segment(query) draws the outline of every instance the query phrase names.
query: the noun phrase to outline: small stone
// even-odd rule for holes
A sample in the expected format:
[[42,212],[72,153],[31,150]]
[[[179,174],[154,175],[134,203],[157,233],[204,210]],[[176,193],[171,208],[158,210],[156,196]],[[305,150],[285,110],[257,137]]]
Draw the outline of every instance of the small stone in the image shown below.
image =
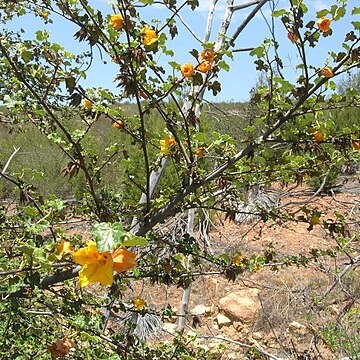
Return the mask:
[[252,337],[253,339],[259,341],[260,339],[261,341],[263,337],[261,333],[261,332],[254,332],[253,334],[252,332]]
[[162,329],[166,332],[170,333],[171,334],[175,334],[178,325],[177,324],[169,323],[164,323],[162,327]]
[[238,354],[234,353],[230,353],[227,355],[227,359],[230,360],[238,360]]
[[307,334],[307,330],[306,326],[298,322],[294,321],[293,322],[289,324],[287,330],[292,334],[298,336],[304,336]]
[[232,321],[226,316],[220,313],[219,313],[216,318],[216,321],[220,329],[221,328],[224,326],[230,326],[232,323]]
[[212,310],[213,309],[209,306],[206,306],[202,304],[195,306],[194,308],[190,310],[190,314],[194,316],[207,315],[211,314]]

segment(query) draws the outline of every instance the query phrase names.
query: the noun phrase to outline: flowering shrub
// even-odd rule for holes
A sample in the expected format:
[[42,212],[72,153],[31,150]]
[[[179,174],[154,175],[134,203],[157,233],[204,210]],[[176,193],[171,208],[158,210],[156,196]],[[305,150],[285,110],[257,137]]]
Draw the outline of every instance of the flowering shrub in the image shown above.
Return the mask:
[[[200,39],[186,17],[198,19],[199,1],[118,0],[107,7],[83,0],[25,1],[3,1],[0,6],[0,77],[0,124],[5,130],[0,144],[17,134],[22,141],[4,147],[0,159],[0,176],[12,191],[3,191],[7,198],[0,208],[0,266],[1,358],[44,358],[48,357],[150,359],[210,359],[215,355],[193,345],[185,336],[191,283],[198,277],[218,275],[224,282],[267,269],[284,272],[337,258],[333,265],[319,266],[320,270],[334,268],[337,282],[320,296],[304,296],[311,310],[325,308],[327,297],[357,264],[358,224],[336,211],[329,218],[309,204],[295,203],[290,212],[260,192],[281,187],[290,196],[301,184],[314,177],[321,180],[313,196],[320,194],[329,178],[343,166],[359,161],[360,127],[358,121],[341,121],[345,110],[358,111],[359,95],[354,87],[337,90],[337,80],[345,73],[352,73],[359,65],[359,21],[346,22],[345,15],[355,19],[360,10],[346,1],[337,2],[316,12],[311,1],[292,1],[283,9],[276,8],[275,1],[260,0],[239,5],[227,0],[216,37],[211,30],[217,22],[219,3],[208,1],[209,10],[204,40]],[[277,250],[265,240],[263,249],[247,255],[245,241],[212,249],[209,225],[224,219],[235,220],[244,213],[261,222],[273,222],[273,226],[305,224],[309,232],[322,229],[328,246],[297,254],[294,248]],[[158,283],[185,289],[180,307],[178,331],[172,342],[151,346],[144,342],[161,327],[161,320],[174,315],[167,305],[153,307],[147,297],[152,285]],[[222,74],[236,68],[253,75],[254,85],[249,101],[229,111],[231,104],[209,104],[222,90]],[[262,42],[243,49],[239,40],[269,5],[272,17]],[[65,197],[55,185],[52,192],[41,192],[40,180],[46,181],[45,172],[32,165],[36,159],[40,165],[49,160],[52,178],[73,186]],[[95,86],[87,76],[101,65],[113,76],[108,88]],[[65,42],[73,52],[54,40],[49,31],[69,24],[74,34]],[[25,22],[42,21],[32,40],[27,30],[16,31],[15,22],[25,15]],[[236,343],[252,356],[269,356],[261,345]],[[25,166],[17,166],[31,145],[38,145],[39,151]],[[316,344],[309,352],[297,357],[310,357],[324,339],[317,330],[309,343]],[[348,27],[343,39],[331,38],[337,21]],[[195,42],[182,41],[181,49],[171,47],[185,29]],[[243,83],[237,76],[227,76],[234,84],[234,98]],[[239,25],[234,21],[236,12],[251,8]],[[342,293],[353,307],[355,297],[347,290]],[[278,351],[288,351],[287,358],[296,352],[282,343]],[[149,20],[147,10],[154,11],[158,19]],[[327,55],[320,49],[324,43],[328,49]],[[351,113],[346,119],[359,119]],[[243,61],[247,56],[254,62]]]

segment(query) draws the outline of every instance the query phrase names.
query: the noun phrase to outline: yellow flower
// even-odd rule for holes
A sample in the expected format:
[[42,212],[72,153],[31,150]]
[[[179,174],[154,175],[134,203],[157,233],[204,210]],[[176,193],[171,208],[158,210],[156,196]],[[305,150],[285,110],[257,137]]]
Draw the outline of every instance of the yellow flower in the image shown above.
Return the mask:
[[239,254],[238,254],[234,257],[233,262],[233,264],[237,267],[243,267],[244,265],[243,257]]
[[89,99],[85,98],[83,102],[83,106],[87,109],[90,109],[93,105],[93,104]]
[[317,21],[317,24],[320,30],[324,33],[328,32],[330,29],[330,25],[332,20],[328,18],[323,17]]
[[112,284],[113,278],[113,260],[111,254],[108,252],[99,252],[96,246],[96,243],[92,241],[88,241],[86,247],[75,252],[72,255],[74,261],[83,266],[79,273],[79,283],[80,287],[84,287],[91,283],[98,282],[103,286]]
[[320,70],[320,74],[328,78],[330,78],[334,76],[333,72],[332,71],[329,67],[325,67]]
[[56,245],[55,253],[55,257],[60,260],[68,254],[72,253],[74,250],[74,249],[68,241],[63,240],[60,242],[61,243]]
[[135,267],[136,263],[136,254],[127,250],[128,249],[122,248],[118,248],[112,253],[113,267],[116,271],[121,272],[123,272],[132,268]]
[[47,20],[50,14],[48,11],[45,11],[41,13],[41,16],[46,20]]
[[212,62],[214,59],[214,51],[210,49],[206,49],[201,52],[200,59],[202,61]]
[[133,303],[135,308],[140,311],[144,309],[146,305],[146,302],[139,296],[135,299],[134,299]]
[[211,70],[212,66],[212,64],[211,63],[207,61],[204,61],[198,65],[197,70],[201,71],[199,72],[205,73]]
[[156,30],[151,29],[147,24],[141,31],[141,33],[143,36],[142,43],[147,46],[149,46],[156,42],[158,39],[157,35]]
[[194,68],[192,64],[188,63],[181,65],[181,72],[183,76],[187,78],[191,77],[194,73]]
[[124,24],[124,20],[122,15],[120,14],[116,14],[111,16],[110,21],[111,27],[115,29],[116,30],[121,30],[123,28]]
[[171,137],[167,137],[164,139],[160,140],[160,152],[167,156],[171,154],[171,149],[176,143],[175,139]]

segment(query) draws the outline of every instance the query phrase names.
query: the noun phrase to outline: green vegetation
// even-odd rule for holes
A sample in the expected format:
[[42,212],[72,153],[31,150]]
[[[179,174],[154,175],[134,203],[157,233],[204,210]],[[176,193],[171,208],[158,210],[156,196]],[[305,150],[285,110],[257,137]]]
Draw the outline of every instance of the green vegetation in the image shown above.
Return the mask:
[[[180,35],[176,16],[189,14],[199,6],[198,0],[160,1],[169,15],[146,23],[146,10],[156,3],[152,0],[119,0],[104,12],[83,0],[26,1],[6,2],[0,5],[0,103],[0,201],[0,357],[6,359],[174,359],[220,359],[227,348],[222,343],[215,349],[198,347],[199,334],[186,332],[189,321],[189,299],[193,283],[199,278],[219,276],[222,280],[242,284],[248,275],[263,272],[266,280],[274,273],[289,275],[298,270],[315,268],[318,272],[311,296],[301,289],[309,325],[323,314],[332,298],[345,304],[342,312],[313,330],[309,349],[300,350],[276,336],[277,348],[245,339],[247,343],[228,339],[223,340],[242,349],[243,354],[254,359],[320,356],[324,348],[335,356],[353,356],[358,350],[356,289],[350,279],[359,263],[359,207],[357,203],[347,212],[319,209],[317,203],[309,200],[291,201],[298,186],[306,182],[314,188],[310,200],[332,187],[345,167],[358,166],[360,160],[359,85],[359,21],[352,21],[344,38],[331,44],[328,54],[318,64],[309,62],[308,50],[328,40],[347,14],[355,19],[360,9],[343,0],[317,12],[310,1],[291,0],[285,9],[277,9],[277,1],[260,0],[239,7],[228,1],[216,41],[210,41],[210,28],[195,49],[185,49],[193,61],[181,64],[170,40]],[[272,19],[262,43],[245,50],[255,63],[248,69],[258,78],[248,103],[209,103],[204,100],[205,93],[218,94],[221,89],[219,73],[231,70],[228,59],[235,59],[238,38],[265,6],[270,5]],[[275,229],[300,228],[321,238],[317,245],[307,244],[300,250],[290,244],[277,249],[275,239],[264,239],[261,227],[255,235],[251,228],[239,239],[221,239],[213,249],[210,228],[224,219],[254,219]],[[30,40],[24,31],[14,32],[11,25],[19,15],[60,26],[59,17],[77,28],[70,41],[89,45],[85,52],[72,53],[53,41],[48,31],[40,28]],[[96,87],[82,88],[83,81],[96,58],[96,50],[104,63],[113,62],[117,68],[114,78],[118,92]],[[182,301],[176,313],[167,302],[151,307],[143,297],[157,284],[183,289]],[[150,341],[165,320],[177,318],[177,332],[170,340]],[[291,301],[282,296],[267,312],[280,324],[279,316]],[[232,14],[245,8],[253,8],[244,21],[231,36]],[[270,190],[278,190],[277,197],[286,194],[293,206],[286,207],[266,194]],[[284,71],[283,53],[289,49],[291,45],[293,75]],[[260,302],[263,322],[275,333],[264,306]],[[251,240],[260,240],[261,246],[253,252]],[[336,81],[345,73],[352,74],[337,86]],[[215,27],[210,10],[207,25]],[[288,326],[294,314],[286,309]],[[321,275],[331,282],[323,287]],[[300,291],[286,290],[292,297]],[[200,321],[193,316],[191,327]],[[275,25],[282,29],[284,35],[279,35]],[[243,66],[234,60],[231,66]]]

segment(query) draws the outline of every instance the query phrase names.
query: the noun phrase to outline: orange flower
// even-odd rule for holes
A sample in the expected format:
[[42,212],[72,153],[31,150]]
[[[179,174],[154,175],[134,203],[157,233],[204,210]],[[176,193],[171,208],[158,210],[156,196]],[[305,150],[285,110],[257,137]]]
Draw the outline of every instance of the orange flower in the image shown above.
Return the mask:
[[211,70],[212,66],[212,64],[211,63],[207,61],[205,61],[201,62],[197,67],[197,71],[198,70],[203,73],[205,73]]
[[333,72],[329,67],[325,67],[320,70],[320,74],[326,77],[326,78],[330,78],[334,76]]
[[181,72],[183,76],[187,78],[191,77],[194,73],[194,68],[192,64],[188,63],[181,65]]
[[324,33],[328,32],[330,29],[330,25],[332,20],[328,18],[323,17],[317,21],[317,24],[320,30]]
[[141,30],[141,34],[143,35],[142,43],[147,46],[149,46],[156,42],[158,39],[156,31],[152,29],[147,25]]
[[112,15],[110,19],[110,23],[111,27],[118,31],[122,29],[124,25],[124,20],[122,15],[120,14],[114,14],[116,15]]
[[165,139],[161,140],[160,141],[160,152],[167,156],[171,154],[171,149],[176,143],[175,139],[171,137],[166,137]]
[[116,129],[121,129],[123,126],[123,122],[120,120],[118,120],[112,123],[112,127]]
[[355,150],[360,150],[360,139],[354,139],[356,140],[352,140],[352,145]]
[[73,342],[72,344],[71,340],[66,337],[63,338],[57,341],[50,346],[48,346],[48,350],[51,352],[52,358],[53,359],[58,359],[62,358],[70,353],[71,348],[73,347]]
[[134,267],[136,264],[136,254],[127,250],[128,249],[122,248],[117,248],[112,254],[113,263],[113,267],[116,271],[121,272],[123,272]]
[[93,105],[93,104],[89,99],[85,98],[83,102],[83,106],[87,109],[90,109]]
[[314,131],[313,134],[314,138],[316,142],[323,142],[325,137],[324,133],[321,133],[323,132],[316,130],[318,131]]
[[133,304],[134,302],[134,307],[138,310],[140,311],[144,309],[146,305],[145,299],[144,301],[139,295],[135,300],[134,298]]
[[204,61],[211,62],[214,60],[214,51],[210,49],[206,49],[202,51],[200,57],[200,61]]
[[299,38],[297,34],[293,32],[288,32],[287,36],[289,40],[293,43],[297,42]]
[[111,254],[108,252],[99,252],[97,248],[96,243],[92,241],[88,241],[86,247],[79,250],[73,253],[72,256],[74,261],[83,266],[79,273],[79,283],[80,287],[86,286],[94,282],[99,282],[103,286],[112,284],[113,278],[113,260]]
[[195,151],[198,158],[202,158],[203,157],[206,150],[206,148],[204,147],[198,147]]

